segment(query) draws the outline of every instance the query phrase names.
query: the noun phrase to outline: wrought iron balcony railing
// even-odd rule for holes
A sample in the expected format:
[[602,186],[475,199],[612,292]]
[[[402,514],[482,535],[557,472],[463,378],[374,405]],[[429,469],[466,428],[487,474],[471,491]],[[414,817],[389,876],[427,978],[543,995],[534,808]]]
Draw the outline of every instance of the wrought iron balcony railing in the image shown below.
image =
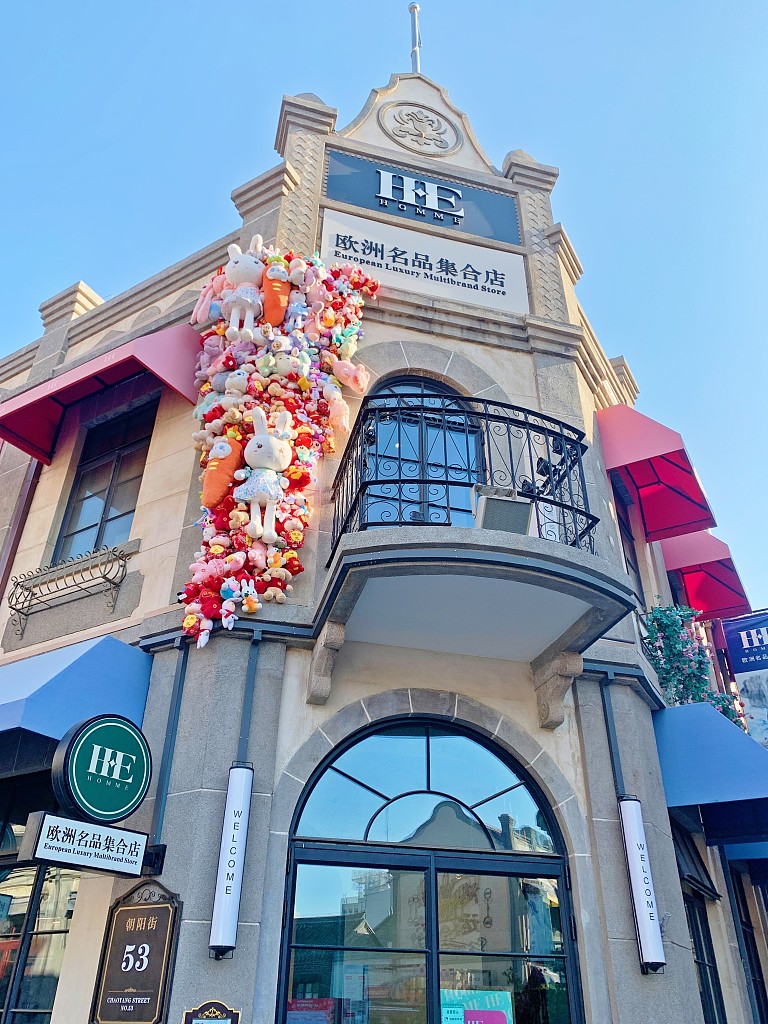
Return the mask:
[[110,612],[114,611],[120,586],[126,575],[129,554],[119,547],[102,549],[49,566],[36,569],[12,578],[7,600],[12,611],[16,635],[22,638],[29,616],[38,610],[46,610],[86,595],[107,592],[107,607]]
[[415,392],[411,393],[385,393],[364,399],[334,482],[333,552],[343,534],[394,525],[449,525],[470,527],[475,525],[473,493],[477,485],[514,491],[520,499],[533,503],[530,534],[593,552],[595,526],[600,520],[589,512],[582,460],[587,447],[582,432],[562,422],[533,411],[503,403]]

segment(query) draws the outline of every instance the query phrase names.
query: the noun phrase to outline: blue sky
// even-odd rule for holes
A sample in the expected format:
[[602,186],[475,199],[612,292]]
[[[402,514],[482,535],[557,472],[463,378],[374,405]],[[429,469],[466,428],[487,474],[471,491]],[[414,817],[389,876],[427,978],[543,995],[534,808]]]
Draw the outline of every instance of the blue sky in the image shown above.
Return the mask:
[[[552,199],[556,218],[564,224],[586,270],[577,292],[608,354],[625,355],[642,389],[637,408],[682,432],[718,519],[717,534],[729,544],[754,607],[768,606],[768,548],[762,534],[768,500],[765,402],[768,362],[765,322],[768,216],[764,195],[768,147],[768,9],[762,0],[725,4],[704,0],[647,0],[642,4],[555,0],[532,2],[422,0],[423,72],[444,86],[469,117],[481,143],[498,166],[510,149],[522,148],[562,172]],[[39,303],[81,278],[105,298],[118,293],[237,227],[230,191],[276,163],[273,141],[282,93],[313,92],[338,109],[340,126],[354,118],[373,86],[384,85],[393,71],[409,71],[410,32],[407,0],[370,3],[212,5],[194,1],[56,4],[12,4],[4,14],[3,93],[16,97],[3,116],[2,219],[5,326],[0,355],[40,336]]]

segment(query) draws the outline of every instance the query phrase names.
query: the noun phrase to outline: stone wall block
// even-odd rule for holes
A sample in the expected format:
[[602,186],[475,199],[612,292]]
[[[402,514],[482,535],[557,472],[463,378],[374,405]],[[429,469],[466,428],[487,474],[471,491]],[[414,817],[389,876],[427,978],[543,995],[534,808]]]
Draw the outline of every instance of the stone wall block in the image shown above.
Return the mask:
[[322,730],[334,746],[343,739],[369,724],[370,719],[362,702],[358,700],[344,707],[322,724]]
[[260,937],[255,972],[251,961],[247,975],[255,978],[252,1015],[249,1019],[247,1012],[243,1024],[250,1020],[255,1024],[267,1024],[275,1019],[275,1005],[281,949],[279,939],[282,933],[282,911],[285,888],[288,841],[286,836],[274,831],[274,820],[266,851],[266,883],[273,885],[273,897],[264,903],[260,929]]
[[[260,937],[259,924],[241,924],[238,929],[237,946],[232,958],[217,961],[209,957],[208,944],[210,932],[210,921],[184,920],[181,927],[168,1016],[167,1021],[181,1021],[185,1010],[212,998],[223,998],[230,1005],[241,1010],[240,1024],[253,1024],[272,1019],[266,1016],[254,1018],[251,1013],[255,980],[254,966],[257,960]],[[273,944],[279,950],[279,942]]]

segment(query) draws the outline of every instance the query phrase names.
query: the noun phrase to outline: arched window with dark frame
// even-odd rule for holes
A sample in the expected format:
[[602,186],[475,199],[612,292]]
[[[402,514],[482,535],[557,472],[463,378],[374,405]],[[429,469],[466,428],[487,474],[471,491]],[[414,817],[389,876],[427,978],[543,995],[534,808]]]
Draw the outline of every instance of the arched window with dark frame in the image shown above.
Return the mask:
[[473,525],[472,486],[482,480],[482,437],[479,425],[473,421],[472,410],[456,391],[436,379],[416,375],[391,378],[372,390],[367,404],[364,443],[364,491],[362,515],[363,528],[401,524],[439,524],[468,527]]
[[277,1024],[301,1024],[302,1016],[329,1024],[351,1021],[357,1024],[441,1024],[465,1021],[465,1011],[494,1011],[497,1024],[570,1024],[583,1020],[579,999],[563,844],[549,808],[531,780],[495,747],[459,726],[428,718],[373,726],[341,745],[311,778],[295,814],[292,829]]

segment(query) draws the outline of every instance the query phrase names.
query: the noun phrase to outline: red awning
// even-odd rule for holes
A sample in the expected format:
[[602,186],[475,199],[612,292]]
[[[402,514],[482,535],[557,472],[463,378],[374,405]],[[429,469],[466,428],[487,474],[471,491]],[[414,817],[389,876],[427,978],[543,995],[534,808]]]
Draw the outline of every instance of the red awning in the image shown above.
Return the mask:
[[686,601],[690,607],[701,610],[700,619],[722,618],[736,616],[750,612],[751,607],[731,557],[730,549],[726,543],[706,531],[702,531],[661,541],[661,548],[667,571],[680,574]]
[[607,471],[616,470],[637,495],[647,540],[655,541],[709,528],[717,524],[679,433],[625,405],[616,405],[597,411],[597,417]]
[[194,382],[194,365],[200,346],[200,334],[187,324],[172,327],[138,338],[62,373],[0,404],[0,437],[45,464],[50,464],[66,408],[100,391],[146,370],[194,404],[198,398]]

